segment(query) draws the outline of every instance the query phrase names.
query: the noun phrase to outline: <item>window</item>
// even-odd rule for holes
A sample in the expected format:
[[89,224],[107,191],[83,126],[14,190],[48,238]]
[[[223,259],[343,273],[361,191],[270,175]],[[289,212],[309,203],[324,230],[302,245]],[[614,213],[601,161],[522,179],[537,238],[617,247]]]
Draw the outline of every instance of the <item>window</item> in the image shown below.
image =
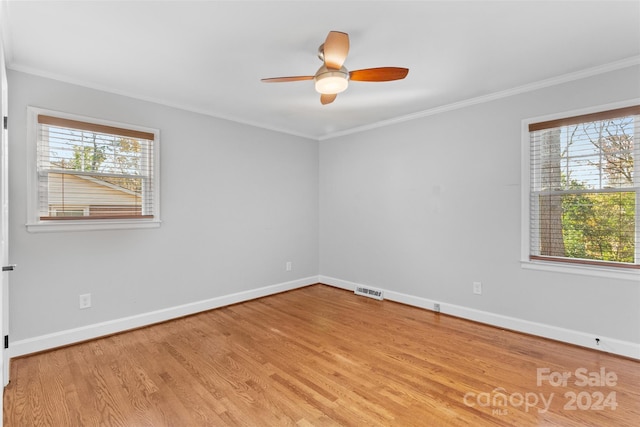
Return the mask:
[[528,260],[533,261],[570,263],[596,267],[640,269],[640,145],[640,105],[621,108],[528,124],[529,175],[528,226]]
[[30,185],[31,192],[28,227],[31,232],[43,229],[52,230],[121,228],[154,227],[159,226],[158,180],[158,131],[37,109],[29,108]]

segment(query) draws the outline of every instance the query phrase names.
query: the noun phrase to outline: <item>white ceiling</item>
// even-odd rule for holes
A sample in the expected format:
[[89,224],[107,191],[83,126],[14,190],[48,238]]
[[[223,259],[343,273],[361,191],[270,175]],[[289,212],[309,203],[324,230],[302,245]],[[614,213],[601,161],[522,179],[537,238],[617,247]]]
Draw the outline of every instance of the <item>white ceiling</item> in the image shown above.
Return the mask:
[[[8,68],[66,81],[311,138],[322,139],[451,107],[455,104],[539,86],[560,76],[564,79],[640,63],[640,1],[288,1],[2,1],[2,31]],[[349,33],[352,48],[344,65],[350,70],[383,66],[409,67],[407,79],[382,83],[352,82],[333,104],[322,106],[311,81],[264,84],[260,78],[294,75],[313,75],[321,64],[315,53],[331,29]]]

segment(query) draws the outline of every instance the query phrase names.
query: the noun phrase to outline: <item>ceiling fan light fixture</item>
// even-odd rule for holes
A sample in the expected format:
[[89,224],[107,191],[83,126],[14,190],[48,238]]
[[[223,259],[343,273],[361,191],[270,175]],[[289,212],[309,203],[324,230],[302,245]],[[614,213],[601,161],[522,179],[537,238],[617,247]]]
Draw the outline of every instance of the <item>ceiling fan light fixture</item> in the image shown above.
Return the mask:
[[323,67],[321,68],[314,78],[316,91],[322,94],[337,94],[342,92],[348,88],[348,74],[345,69],[335,70],[330,70]]

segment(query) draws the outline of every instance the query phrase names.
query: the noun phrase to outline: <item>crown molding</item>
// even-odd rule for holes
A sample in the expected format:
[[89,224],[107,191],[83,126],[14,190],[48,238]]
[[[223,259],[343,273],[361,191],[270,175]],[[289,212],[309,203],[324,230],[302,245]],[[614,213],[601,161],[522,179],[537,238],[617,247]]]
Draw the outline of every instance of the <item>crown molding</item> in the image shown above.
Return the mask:
[[640,55],[598,66],[576,72],[570,73],[536,82],[493,93],[456,102],[410,114],[374,123],[324,135],[317,139],[321,141],[397,124],[468,107],[501,99],[545,88],[578,80],[633,66],[640,65]]
[[61,82],[116,95],[164,106],[232,122],[276,132],[313,140],[318,140],[317,136],[293,131],[289,129],[281,128],[259,122],[255,122],[239,118],[234,116],[224,115],[217,112],[195,107],[185,104],[170,102],[166,100],[142,95],[131,92],[120,90],[90,82],[71,78],[58,74],[48,72],[17,64],[7,64],[7,69],[18,72]]

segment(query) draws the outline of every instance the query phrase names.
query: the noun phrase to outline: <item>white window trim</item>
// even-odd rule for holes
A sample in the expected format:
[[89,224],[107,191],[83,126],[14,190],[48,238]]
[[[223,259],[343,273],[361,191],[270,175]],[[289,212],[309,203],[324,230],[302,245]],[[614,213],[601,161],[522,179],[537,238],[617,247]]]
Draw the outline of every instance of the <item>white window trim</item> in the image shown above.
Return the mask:
[[635,99],[549,115],[522,120],[521,135],[521,267],[525,269],[591,276],[627,280],[631,280],[640,283],[640,270],[634,269],[617,268],[575,264],[537,260],[530,260],[530,139],[529,124],[594,113],[637,105],[640,103],[640,97]]
[[[28,173],[27,180],[27,216],[26,227],[28,232],[56,232],[102,230],[159,228],[161,223],[160,216],[160,151],[159,130],[123,123],[110,121],[29,106],[27,110],[27,169]],[[85,220],[45,221],[40,220],[38,212],[38,191],[37,158],[37,118],[40,114],[104,125],[147,132],[154,134],[153,151],[153,189],[155,202],[154,207],[154,218],[126,219]]]

